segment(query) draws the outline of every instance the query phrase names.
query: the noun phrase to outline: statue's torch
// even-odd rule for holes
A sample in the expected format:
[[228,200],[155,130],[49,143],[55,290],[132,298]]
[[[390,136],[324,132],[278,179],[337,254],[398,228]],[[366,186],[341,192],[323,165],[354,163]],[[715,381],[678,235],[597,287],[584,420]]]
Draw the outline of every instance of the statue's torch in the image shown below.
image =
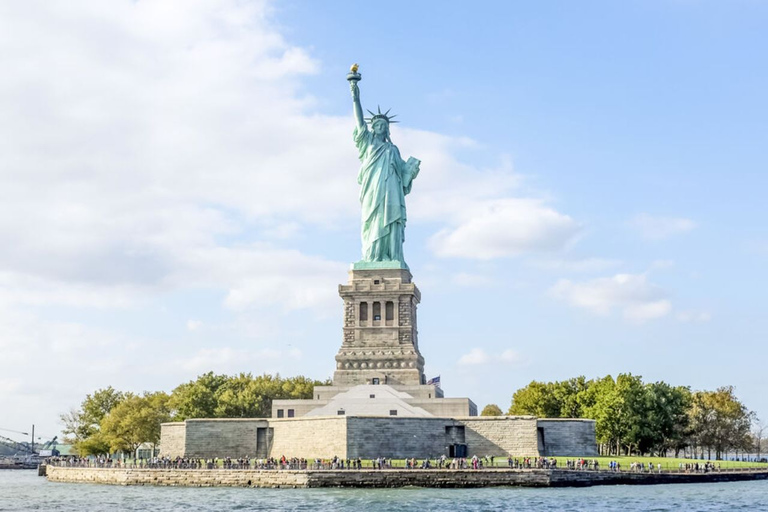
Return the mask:
[[351,85],[354,84],[356,85],[362,78],[358,71],[359,67],[357,63],[356,63],[351,66],[350,71],[347,75],[347,79]]

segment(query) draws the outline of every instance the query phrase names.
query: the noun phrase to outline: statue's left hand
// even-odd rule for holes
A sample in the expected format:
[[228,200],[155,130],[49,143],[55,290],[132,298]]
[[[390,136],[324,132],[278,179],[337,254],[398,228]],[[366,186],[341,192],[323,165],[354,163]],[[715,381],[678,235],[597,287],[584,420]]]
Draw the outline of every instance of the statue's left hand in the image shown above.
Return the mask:
[[408,161],[406,162],[406,166],[411,174],[412,178],[416,178],[419,173],[421,161],[413,157],[409,157]]

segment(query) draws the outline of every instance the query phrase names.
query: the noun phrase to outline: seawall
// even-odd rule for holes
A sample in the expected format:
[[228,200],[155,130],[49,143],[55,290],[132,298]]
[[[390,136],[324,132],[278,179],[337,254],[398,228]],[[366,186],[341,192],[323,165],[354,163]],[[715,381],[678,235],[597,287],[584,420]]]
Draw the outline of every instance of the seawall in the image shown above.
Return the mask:
[[389,488],[406,486],[452,488],[514,486],[531,487],[580,487],[598,485],[634,485],[719,482],[751,480],[768,480],[768,470],[701,473],[647,473],[534,469],[434,470],[241,470],[88,468],[47,466],[45,470],[48,480],[56,482],[85,483],[119,485],[136,485],[210,487],[312,488],[321,487],[354,487]]

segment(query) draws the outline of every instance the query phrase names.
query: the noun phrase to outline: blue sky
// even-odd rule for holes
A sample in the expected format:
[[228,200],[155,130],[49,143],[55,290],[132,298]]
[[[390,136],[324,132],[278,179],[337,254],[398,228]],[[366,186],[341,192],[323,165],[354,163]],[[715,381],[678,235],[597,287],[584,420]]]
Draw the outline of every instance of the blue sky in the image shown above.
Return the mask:
[[5,370],[0,377],[0,428],[26,430],[33,421],[45,435],[59,431],[58,416],[95,389],[109,385],[132,391],[170,389],[204,371],[302,374],[321,379],[330,376],[341,340],[341,302],[335,290],[360,252],[353,121],[346,76],[350,63],[360,63],[363,107],[392,108],[402,122],[392,134],[402,153],[422,159],[422,171],[410,194],[405,253],[423,297],[419,312],[420,344],[429,377],[440,374],[447,394],[508,407],[513,391],[531,381],[629,372],[703,390],[729,384],[760,417],[768,416],[764,385],[768,232],[766,227],[768,80],[766,68],[768,4],[756,1],[530,2],[217,2],[26,2],[0,5],[0,61],[8,72],[1,82],[0,232],[6,248],[0,256],[0,346]]

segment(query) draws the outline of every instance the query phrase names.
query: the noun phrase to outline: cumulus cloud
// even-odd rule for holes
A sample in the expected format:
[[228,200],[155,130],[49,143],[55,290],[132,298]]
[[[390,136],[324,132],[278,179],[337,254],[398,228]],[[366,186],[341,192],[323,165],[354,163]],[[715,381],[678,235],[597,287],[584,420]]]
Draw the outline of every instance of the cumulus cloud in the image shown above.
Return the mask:
[[[317,224],[330,223],[354,211],[355,181],[331,170],[356,167],[353,151],[348,151],[349,127],[340,119],[307,115],[311,99],[300,95],[295,77],[314,72],[319,65],[301,49],[290,45],[268,25],[264,2],[97,2],[82,2],[76,10],[65,2],[29,2],[2,5],[2,68],[13,70],[0,85],[0,136],[4,157],[0,165],[0,234],[6,242],[0,260],[7,281],[33,284],[32,288],[14,284],[5,293],[16,292],[20,301],[123,305],[142,291],[152,292],[196,280],[214,281],[217,267],[247,267],[257,281],[265,260],[285,256],[262,246],[252,245],[222,252],[220,240],[265,231],[267,237],[289,236],[298,221]],[[231,303],[241,306],[256,295],[228,276],[216,285],[231,287]],[[315,304],[315,298],[286,293],[289,308]],[[201,267],[202,259],[215,266]]]
[[619,260],[600,258],[575,259],[571,260],[560,258],[532,258],[526,263],[531,266],[540,269],[557,272],[578,273],[587,273],[600,272],[617,267],[623,263]]
[[236,372],[241,371],[250,364],[258,362],[262,365],[266,362],[290,359],[296,360],[301,358],[303,353],[298,349],[280,350],[268,348],[257,350],[244,350],[226,347],[207,349],[201,349],[191,356],[179,359],[174,363],[186,370],[193,372],[209,371],[226,372]]
[[490,361],[490,357],[483,349],[479,348],[472,348],[469,353],[463,355],[459,358],[458,365],[479,365],[488,363]]
[[[268,305],[288,311],[307,307],[322,314],[338,303],[335,290],[346,264],[262,241],[285,242],[307,225],[322,229],[356,217],[355,153],[351,148],[349,119],[312,114],[314,99],[300,89],[302,76],[316,72],[320,64],[304,50],[288,43],[270,24],[268,3],[216,0],[209,2],[132,1],[30,2],[0,4],[0,64],[6,72],[0,84],[0,234],[5,244],[0,256],[0,343],[8,381],[21,380],[23,389],[32,391],[37,373],[54,374],[63,367],[83,369],[67,389],[47,390],[46,398],[27,398],[27,407],[15,406],[12,397],[0,396],[0,406],[13,422],[32,408],[49,411],[51,418],[105,382],[118,386],[122,377],[136,372],[114,372],[115,366],[136,369],[145,341],[113,333],[123,329],[113,324],[102,329],[83,323],[46,319],[49,306],[63,306],[82,319],[106,309],[164,308],[163,298],[174,292],[200,289],[217,291],[223,306],[250,318],[250,309]],[[180,339],[151,340],[153,358],[174,351]],[[243,331],[231,332],[219,326],[211,327],[239,339],[266,328],[236,321]],[[59,367],[31,362],[29,352],[46,361],[54,353]],[[270,354],[257,354],[246,358],[256,369]],[[224,361],[226,354],[206,354],[215,361]],[[195,319],[186,328],[200,330]]]
[[522,356],[517,352],[511,349],[507,349],[500,354],[501,361],[508,363],[517,363],[522,361]]
[[524,360],[519,353],[511,349],[505,350],[499,354],[489,354],[484,349],[475,347],[471,349],[468,353],[464,354],[459,358],[458,363],[461,366],[468,366],[485,365],[491,363],[498,363],[515,364],[520,363]]
[[191,332],[197,331],[202,328],[204,324],[203,321],[190,319],[189,321],[188,319],[186,326],[187,326],[187,330]]
[[[2,307],[0,311],[0,351],[3,363],[3,376],[0,380],[0,405],[6,425],[25,425],[33,416],[40,432],[54,435],[58,430],[58,414],[82,401],[85,394],[110,384],[123,389],[143,391],[143,382],[134,382],[135,387],[127,388],[125,379],[141,374],[148,361],[158,354],[159,345],[155,344],[151,353],[142,342],[129,336],[79,322],[51,320],[25,309]],[[56,385],[51,385],[52,379],[56,380]]]
[[455,284],[459,286],[473,288],[471,287],[476,287],[480,288],[493,286],[495,283],[493,279],[486,275],[474,273],[459,272],[451,275],[451,281]]
[[672,304],[666,291],[657,285],[649,282],[646,274],[617,274],[612,277],[599,278],[581,282],[576,282],[566,279],[559,280],[549,291],[555,297],[565,301],[573,306],[588,310],[599,315],[608,315],[614,310],[620,310],[625,319],[637,322],[641,322],[666,316],[672,309]]
[[[0,65],[5,72],[0,88],[0,235],[4,243],[0,256],[0,330],[11,343],[1,342],[4,363],[28,361],[25,350],[80,355],[60,364],[89,369],[89,378],[72,383],[80,397],[100,384],[96,376],[113,376],[115,361],[136,361],[144,342],[79,323],[45,319],[45,307],[64,306],[81,315],[111,309],[163,308],[163,298],[197,289],[212,291],[245,331],[276,337],[273,324],[249,326],[240,317],[252,317],[255,309],[286,312],[307,308],[321,315],[338,313],[337,284],[347,264],[289,245],[301,232],[326,232],[344,224],[356,231],[359,211],[355,178],[359,164],[351,143],[351,118],[316,114],[316,100],[302,88],[302,77],[317,72],[321,64],[303,49],[286,41],[270,20],[268,2],[227,0],[177,2],[164,0],[148,2],[87,0],[76,2],[31,0],[0,3]],[[479,147],[473,140],[412,129],[395,128],[392,135],[405,155],[413,154],[424,162],[417,184],[420,192],[408,197],[411,217],[444,229],[431,242],[438,255],[487,259],[534,251],[558,250],[576,237],[578,224],[542,200],[514,197],[519,181],[506,158],[497,169],[479,169],[461,162],[456,152]],[[206,358],[224,366],[238,357],[253,363],[271,360],[269,353],[245,353],[233,352],[196,353],[182,366],[191,371]],[[195,337],[225,328],[191,319],[184,334],[197,330]],[[185,340],[151,340],[153,351],[178,349]],[[29,390],[28,375],[20,371],[3,377],[22,380]],[[0,410],[20,410],[0,396]]]
[[636,215],[630,222],[630,225],[641,234],[642,237],[651,240],[660,240],[688,232],[694,229],[698,225],[692,220],[687,218],[654,216],[646,213]]
[[552,252],[561,250],[574,240],[581,227],[570,217],[560,213],[535,199],[506,198],[487,201],[474,205],[472,213],[459,220],[456,226],[441,230],[430,239],[431,246],[438,256],[471,258],[485,260],[502,257],[515,256],[525,252]]

